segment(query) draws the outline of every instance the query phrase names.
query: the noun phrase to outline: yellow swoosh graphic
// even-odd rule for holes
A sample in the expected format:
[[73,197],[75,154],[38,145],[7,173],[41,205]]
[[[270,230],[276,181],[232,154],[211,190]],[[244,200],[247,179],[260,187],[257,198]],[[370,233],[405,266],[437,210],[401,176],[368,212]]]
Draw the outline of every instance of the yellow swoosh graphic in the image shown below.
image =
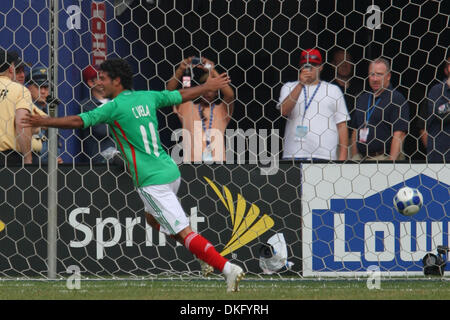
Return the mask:
[[223,187],[227,199],[228,205],[228,210],[230,213],[231,218],[232,216],[232,222],[234,226],[235,209],[232,196],[231,193],[227,187]]
[[5,223],[4,222],[0,220],[0,232],[4,230],[5,228]]
[[235,209],[232,195],[229,189],[225,186],[223,186],[225,197],[223,195],[215,184],[211,180],[206,177],[204,178],[208,183],[229,212],[233,226],[233,229],[231,237],[224,249],[220,254],[224,256],[236,250],[250,242],[274,226],[274,221],[265,213],[257,222],[256,220],[260,213],[260,208],[253,203],[246,214],[246,200],[241,194],[237,193],[237,205]]
[[221,193],[217,187],[211,180],[206,177],[204,177],[205,179],[215,192],[226,208],[229,212],[229,210],[228,206],[224,198]]
[[[244,197],[240,194],[238,194],[237,207],[237,209],[234,220],[233,227],[232,235],[234,235],[236,233],[237,229],[240,225],[245,214],[246,206],[246,202]],[[233,217],[232,220],[233,222]]]
[[[250,228],[250,227],[257,217],[259,216],[260,210],[256,205],[252,204],[251,208],[249,210],[245,219],[244,220],[238,228],[236,232],[233,232],[231,240],[240,234],[242,234],[246,229]],[[235,230],[237,225],[237,223],[234,228]]]
[[275,224],[272,218],[265,214],[258,222],[253,225],[251,229],[249,229],[246,233],[242,234],[240,238],[232,244],[227,246],[220,254],[224,256],[231,252],[236,250],[250,242],[270,229]]

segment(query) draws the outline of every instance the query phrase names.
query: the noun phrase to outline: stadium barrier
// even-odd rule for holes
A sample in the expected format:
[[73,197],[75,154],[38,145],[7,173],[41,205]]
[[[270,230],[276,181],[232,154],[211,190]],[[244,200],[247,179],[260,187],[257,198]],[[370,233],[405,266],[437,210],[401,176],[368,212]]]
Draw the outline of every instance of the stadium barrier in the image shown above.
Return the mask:
[[[414,1],[394,2],[372,1],[149,1],[127,0],[86,1],[66,0],[0,1],[3,25],[0,47],[17,51],[30,68],[40,66],[49,68],[50,93],[61,101],[57,111],[58,116],[78,114],[81,110],[80,104],[90,94],[81,74],[85,67],[99,63],[107,57],[122,57],[130,63],[135,73],[134,90],[163,90],[182,59],[192,55],[207,57],[214,61],[218,69],[230,75],[235,96],[233,116],[227,128],[246,132],[266,130],[282,145],[286,120],[276,107],[282,86],[298,78],[300,50],[316,47],[322,52],[324,60],[323,80],[336,81],[337,69],[332,55],[338,48],[350,53],[351,77],[357,82],[367,83],[369,61],[384,56],[391,62],[392,86],[401,92],[410,104],[410,125],[404,146],[408,161],[424,161],[426,156],[419,124],[429,117],[419,111],[432,84],[444,77],[443,64],[449,50],[445,35],[448,18],[446,1]],[[286,241],[287,271],[274,273],[280,276],[361,276],[376,267],[386,275],[415,275],[421,273],[421,255],[435,250],[438,245],[448,245],[449,165],[424,165],[350,164],[305,164],[301,177],[299,166],[281,165],[274,175],[261,176],[256,165],[232,166],[182,166],[181,200],[195,227],[210,238],[227,257],[241,261],[250,274],[263,275],[261,249],[278,235],[274,248]],[[80,266],[83,276],[127,276],[163,274],[194,274],[200,266],[185,249],[148,228],[145,224],[140,201],[126,172],[116,167],[89,167],[81,130],[58,130],[63,142],[62,158],[65,164],[59,168],[56,201],[51,177],[55,171],[50,167],[1,168],[0,176],[0,277],[45,277],[53,280],[55,260],[58,275],[62,276],[74,266]],[[413,217],[404,218],[392,208],[392,195],[403,184],[419,187],[424,197],[424,209]],[[161,140],[167,151],[174,151],[178,140],[172,138],[181,124],[171,107],[158,111]],[[256,154],[245,144],[245,152],[256,155],[267,150],[263,147]],[[281,156],[281,150],[271,148],[275,160]],[[57,247],[53,247],[53,237],[57,237]],[[356,99],[359,92],[348,94]],[[51,146],[57,141],[50,136]]]
[[[436,251],[437,245],[449,245],[449,211],[450,169],[444,164],[403,164],[382,163],[352,164],[301,163],[281,162],[278,172],[273,175],[263,175],[257,165],[180,165],[183,180],[178,195],[194,229],[207,236],[224,256],[243,264],[248,273],[259,277],[265,274],[261,266],[262,249],[274,236],[285,241],[287,253],[286,266],[274,271],[273,276],[282,277],[301,276],[361,276],[375,266],[385,276],[423,274],[422,259],[426,253]],[[122,167],[100,165],[92,167],[86,166],[60,166],[58,178],[58,213],[57,274],[64,277],[70,266],[78,266],[83,277],[179,275],[194,276],[199,275],[199,265],[187,250],[146,224],[142,204],[127,174]],[[0,170],[0,277],[40,277],[46,274],[47,243],[46,174],[45,169],[32,166]],[[424,207],[413,217],[402,216],[393,208],[392,199],[397,190],[404,185],[418,188],[424,196]]]
[[[188,250],[146,224],[142,203],[127,173],[121,167],[109,166],[78,166],[75,170],[71,165],[59,167],[58,182],[58,205],[57,274],[63,277],[71,265],[79,266],[82,276],[141,276],[165,273],[173,275],[199,271],[200,267]],[[300,167],[282,163],[276,175],[262,175],[257,165],[184,165],[180,167],[183,181],[178,194],[185,211],[190,217],[192,227],[206,236],[225,257],[243,263],[248,271],[255,274],[261,273],[259,262],[261,245],[276,234],[282,234],[287,244],[289,260],[293,264],[287,272],[300,274],[301,270]],[[0,232],[0,277],[35,277],[46,276],[47,238],[47,211],[46,207],[47,191],[45,168],[28,166],[0,170],[0,219],[4,226]]]

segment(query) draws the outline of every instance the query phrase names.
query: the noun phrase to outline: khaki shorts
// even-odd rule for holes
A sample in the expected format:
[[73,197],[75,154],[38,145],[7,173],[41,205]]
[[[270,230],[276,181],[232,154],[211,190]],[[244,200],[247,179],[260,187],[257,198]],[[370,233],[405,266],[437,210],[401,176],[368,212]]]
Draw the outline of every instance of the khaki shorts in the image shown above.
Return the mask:
[[[350,158],[352,159],[350,160],[357,161],[369,160],[376,161],[382,161],[389,160],[389,155],[382,154],[372,157],[368,156],[364,157],[360,154],[358,153]],[[400,161],[405,160],[405,158],[404,154],[400,154],[397,160]]]

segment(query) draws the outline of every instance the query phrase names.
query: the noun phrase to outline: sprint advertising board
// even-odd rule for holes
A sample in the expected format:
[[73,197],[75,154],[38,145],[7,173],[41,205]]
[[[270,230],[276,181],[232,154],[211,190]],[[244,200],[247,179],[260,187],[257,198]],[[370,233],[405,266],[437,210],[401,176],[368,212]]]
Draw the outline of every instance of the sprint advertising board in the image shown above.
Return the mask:
[[[68,267],[74,265],[80,267],[82,276],[99,275],[147,275],[174,271],[182,273],[200,271],[200,266],[188,250],[163,234],[152,229],[145,221],[142,203],[132,184],[130,177],[122,168],[113,166],[83,166],[61,165],[58,180],[58,273],[65,274]],[[244,266],[247,272],[259,274],[263,272],[259,262],[261,246],[276,235],[282,234],[287,246],[287,257],[294,265],[283,274],[301,273],[300,190],[300,168],[289,165],[280,164],[280,169],[276,175],[262,175],[257,165],[181,165],[180,169],[183,180],[178,193],[182,206],[190,218],[192,228],[208,238],[223,256]],[[10,168],[0,171],[0,276],[37,276],[46,274],[47,177],[44,170],[31,166],[24,168]]]
[[[304,276],[331,276],[342,275],[347,276],[364,275],[375,266],[379,269],[382,275],[423,275],[423,266],[422,259],[428,251],[436,254],[437,245],[449,245],[450,200],[450,166],[442,164],[401,164],[375,163],[373,164],[349,164],[339,165],[317,164],[305,164],[302,171],[303,239],[303,268]],[[424,197],[424,206],[416,215],[409,217],[398,214],[393,205],[393,197],[402,186],[417,187]]]

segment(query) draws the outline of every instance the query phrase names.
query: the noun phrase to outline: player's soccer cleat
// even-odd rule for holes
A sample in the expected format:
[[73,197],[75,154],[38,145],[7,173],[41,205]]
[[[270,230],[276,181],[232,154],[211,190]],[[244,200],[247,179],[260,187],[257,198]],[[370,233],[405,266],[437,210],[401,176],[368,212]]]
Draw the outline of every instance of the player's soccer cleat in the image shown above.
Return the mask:
[[214,268],[212,266],[203,261],[199,259],[198,258],[199,264],[200,262],[202,276],[205,277],[209,276],[212,272],[213,274]]
[[231,271],[227,277],[226,275],[227,288],[227,292],[235,292],[239,291],[239,283],[245,275],[242,268],[234,264],[231,264]]

